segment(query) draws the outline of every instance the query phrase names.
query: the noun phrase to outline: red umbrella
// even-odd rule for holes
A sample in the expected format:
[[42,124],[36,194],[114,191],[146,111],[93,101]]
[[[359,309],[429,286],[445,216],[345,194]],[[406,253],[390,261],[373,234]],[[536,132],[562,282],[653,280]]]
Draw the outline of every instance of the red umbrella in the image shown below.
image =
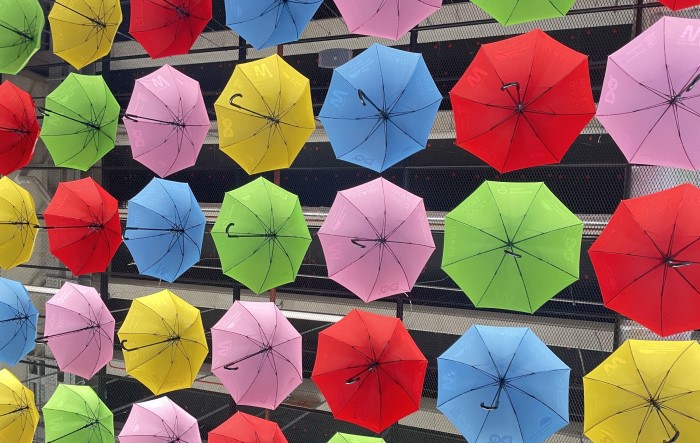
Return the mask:
[[481,46],[472,63],[450,93],[455,119],[458,145],[481,159],[502,173],[539,165],[558,163],[581,131],[595,114],[595,107],[591,91],[587,56],[562,45],[539,29],[525,34]]
[[117,200],[113,197],[91,178],[60,183],[55,194],[44,213],[44,217],[48,233],[50,252],[64,263],[75,276],[96,272],[104,272],[117,249],[122,241],[120,220]]
[[672,10],[676,11],[682,9],[689,8],[695,6],[700,5],[700,0],[660,0],[660,2]]
[[598,280],[605,305],[663,336],[692,330],[700,329],[700,218],[700,190],[688,183],[671,189],[645,196],[622,201],[616,210],[607,226],[590,248],[589,252]]
[[0,174],[7,175],[25,166],[31,161],[40,131],[36,116],[35,106],[30,95],[10,82],[5,80],[0,87]]
[[144,48],[152,58],[157,58],[175,55],[186,54],[212,18],[212,0],[132,0],[129,32]]
[[221,425],[209,432],[208,437],[208,443],[288,443],[279,427],[276,423],[243,413],[238,411]]
[[353,310],[337,323],[319,333],[317,354],[312,378],[324,395],[335,418],[357,424],[379,433],[402,418],[418,410],[427,366],[427,361],[399,319],[357,310]]

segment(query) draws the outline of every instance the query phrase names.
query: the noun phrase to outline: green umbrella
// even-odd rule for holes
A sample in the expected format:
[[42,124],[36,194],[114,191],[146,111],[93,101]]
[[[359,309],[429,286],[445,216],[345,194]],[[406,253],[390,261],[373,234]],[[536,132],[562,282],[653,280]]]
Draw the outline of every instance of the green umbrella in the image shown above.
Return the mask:
[[41,136],[56,166],[86,171],[114,147],[120,109],[119,105],[101,76],[90,76],[71,73],[57,88],[46,97],[46,108],[40,108],[45,114]]
[[445,220],[442,268],[460,287],[477,307],[498,308],[532,313],[560,291],[578,279],[583,223],[560,202],[544,183],[511,183],[486,181],[455,209],[446,215]]
[[98,397],[90,386],[76,386],[59,384],[57,389],[43,408],[43,413],[45,425],[45,443],[95,443],[114,442],[113,414]]
[[257,293],[294,281],[311,240],[310,234],[297,196],[277,186],[261,177],[246,185],[226,193],[218,218],[211,232],[220,257],[223,272]]
[[43,10],[37,0],[3,0],[0,4],[0,73],[15,74],[22,70],[33,54],[37,52],[41,44],[41,37],[45,22]]
[[472,0],[472,2],[478,6],[504,26],[550,18],[565,16],[576,0]]
[[342,433],[336,433],[327,443],[386,443],[384,439],[375,437],[370,437],[354,435]]

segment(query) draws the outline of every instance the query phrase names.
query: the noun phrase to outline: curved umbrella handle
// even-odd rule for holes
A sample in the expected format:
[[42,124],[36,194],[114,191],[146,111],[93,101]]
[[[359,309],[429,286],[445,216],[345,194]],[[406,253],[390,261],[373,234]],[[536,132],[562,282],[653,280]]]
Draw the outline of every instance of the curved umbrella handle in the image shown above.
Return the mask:
[[47,338],[43,336],[39,336],[34,340],[36,344],[47,344],[48,342]]
[[680,431],[679,430],[675,430],[675,433],[673,437],[669,440],[668,441],[664,440],[664,443],[675,443],[678,439],[680,435]]
[[236,363],[231,363],[223,366],[223,370],[224,369],[228,371],[237,371],[239,368],[236,366],[232,366]]
[[350,240],[352,241],[351,242],[357,246],[361,248],[366,248],[366,246],[359,243],[360,239],[354,238]]
[[499,400],[498,400],[492,405],[486,405],[482,402],[480,405],[481,408],[488,411],[492,411],[498,409],[499,405]]
[[235,107],[240,108],[240,105],[233,103],[234,99],[241,97],[242,99],[243,95],[244,94],[238,93],[231,95],[229,102],[230,105]]
[[119,343],[122,350],[127,351],[127,352],[136,350],[138,348],[131,348],[131,349],[126,347],[125,344],[128,341],[126,340],[121,340],[120,343]]
[[521,258],[522,256],[522,255],[515,252],[511,250],[505,249],[504,248],[504,253],[511,256],[515,258]]
[[506,83],[502,85],[501,90],[504,91],[508,88],[511,87],[516,87],[516,89],[519,93],[520,87],[520,86],[519,82],[509,82],[511,83]]
[[356,376],[345,381],[346,386],[347,385],[350,385],[355,383],[359,381],[360,379],[360,377]]
[[231,228],[234,227],[235,223],[229,223],[226,227],[225,232],[228,238],[233,238],[237,236],[235,234],[231,234],[230,231]]

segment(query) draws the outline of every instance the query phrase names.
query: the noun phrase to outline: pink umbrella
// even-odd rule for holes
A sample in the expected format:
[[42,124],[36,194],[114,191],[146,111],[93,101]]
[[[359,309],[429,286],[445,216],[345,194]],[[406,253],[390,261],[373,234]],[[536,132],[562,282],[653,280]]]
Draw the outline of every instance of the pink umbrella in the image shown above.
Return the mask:
[[203,99],[199,83],[168,65],[164,66],[152,73],[135,81],[135,87],[124,117],[124,121],[131,146],[133,158],[143,164],[161,177],[168,175],[194,165],[210,127],[210,121]]
[[700,42],[700,20],[664,17],[622,48],[609,56],[597,117],[611,135],[630,163],[666,166],[700,170],[700,88],[696,88],[700,75],[700,60],[697,47]]
[[46,314],[44,336],[36,340],[40,343],[47,343],[62,371],[70,373],[89,379],[112,359],[115,321],[99,294],[94,288],[66,282],[61,288],[46,304]]
[[212,327],[212,371],[222,382],[237,404],[274,409],[302,382],[301,343],[301,336],[272,302],[246,302],[236,301],[224,316]]
[[191,443],[202,443],[197,420],[167,397],[161,397],[153,400],[134,404],[124,426],[119,435],[119,443],[166,443],[170,442]]
[[379,178],[359,186],[338,193],[325,221],[318,232],[326,260],[329,277],[344,286],[366,302],[410,291],[435,248],[422,199],[383,179]]
[[373,36],[397,40],[436,11],[442,6],[442,0],[334,0],[351,33]]

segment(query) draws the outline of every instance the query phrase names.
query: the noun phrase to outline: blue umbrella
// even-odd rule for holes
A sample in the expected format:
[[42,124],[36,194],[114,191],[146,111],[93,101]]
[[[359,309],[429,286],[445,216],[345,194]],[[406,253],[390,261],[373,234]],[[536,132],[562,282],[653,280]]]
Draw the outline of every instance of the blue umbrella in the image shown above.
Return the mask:
[[337,158],[380,172],[399,162],[425,147],[442,98],[421,55],[374,44],[358,56],[334,70],[329,90],[319,115]]
[[306,27],[322,3],[322,0],[225,0],[226,24],[257,49],[273,46],[298,40]]
[[10,365],[16,365],[23,357],[34,349],[37,328],[38,312],[29,297],[28,293],[23,285],[16,281],[0,278],[0,362],[6,363]]
[[568,423],[569,369],[529,328],[494,327],[474,325],[452,346],[438,358],[438,409],[448,417],[470,443],[492,442],[523,443],[541,443]]
[[205,224],[205,217],[188,184],[155,178],[129,202],[124,241],[132,255],[140,273],[170,282],[172,282],[200,260]]

